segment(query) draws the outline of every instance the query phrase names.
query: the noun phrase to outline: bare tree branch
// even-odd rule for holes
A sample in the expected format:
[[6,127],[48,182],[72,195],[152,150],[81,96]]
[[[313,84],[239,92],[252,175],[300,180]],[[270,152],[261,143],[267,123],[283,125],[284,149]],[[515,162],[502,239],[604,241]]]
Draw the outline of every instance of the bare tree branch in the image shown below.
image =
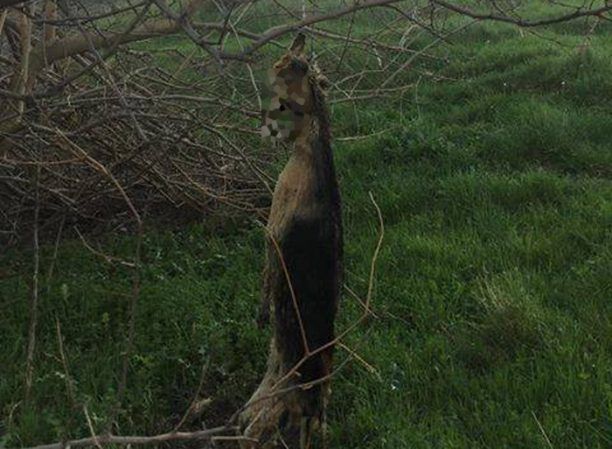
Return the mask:
[[544,19],[531,20],[511,17],[506,15],[491,13],[478,13],[466,7],[462,6],[443,0],[431,0],[431,2],[454,12],[480,20],[487,20],[503,22],[523,27],[537,27],[565,22],[584,17],[594,16],[599,17],[612,10],[612,6],[606,2],[605,6],[594,9],[584,9],[578,6],[573,12],[566,14]]
[[294,32],[302,28],[321,22],[336,19],[351,13],[358,11],[400,2],[402,0],[369,0],[326,13],[308,17],[292,24],[283,25],[271,28],[265,32],[249,47],[245,51],[238,55],[226,54],[221,55],[228,57],[243,58],[253,53],[257,50],[271,41],[289,33]]
[[25,3],[24,0],[0,0],[0,8],[3,8],[18,5],[22,3]]

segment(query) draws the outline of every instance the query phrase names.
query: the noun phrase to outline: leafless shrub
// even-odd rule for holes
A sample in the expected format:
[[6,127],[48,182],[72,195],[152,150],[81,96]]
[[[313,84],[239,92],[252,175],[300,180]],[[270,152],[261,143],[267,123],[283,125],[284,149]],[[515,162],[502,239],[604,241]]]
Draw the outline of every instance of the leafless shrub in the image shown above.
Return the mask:
[[[269,173],[276,153],[263,150],[257,138],[263,87],[256,74],[269,54],[284,36],[300,28],[326,44],[332,66],[336,65],[334,104],[368,100],[412,88],[398,83],[398,75],[412,68],[416,59],[435,57],[428,53],[432,45],[444,43],[454,30],[440,25],[451,12],[479,20],[495,20],[528,27],[588,16],[603,18],[611,7],[605,4],[565,9],[555,17],[527,20],[515,14],[519,2],[481,2],[478,10],[442,0],[428,2],[387,0],[355,2],[295,2],[290,9],[276,2],[190,0],[175,4],[160,0],[97,2],[29,1],[2,0],[0,9],[0,110],[0,243],[14,243],[31,229],[34,209],[33,172],[39,166],[39,216],[41,233],[59,227],[59,223],[78,224],[82,228],[131,227],[130,212],[123,195],[100,168],[105,166],[143,217],[165,217],[170,220],[224,206],[223,211],[246,211],[264,214],[273,182]],[[357,67],[346,61],[351,50],[369,54],[376,63],[368,67]],[[365,32],[357,32],[352,25],[356,14],[368,10],[372,26]],[[159,44],[159,40],[172,35],[186,36],[194,45]],[[415,38],[424,33],[437,37],[427,48],[411,48]],[[330,24],[343,17],[350,22],[348,31],[339,33]],[[362,81],[374,72],[382,82],[375,86],[363,86]]]

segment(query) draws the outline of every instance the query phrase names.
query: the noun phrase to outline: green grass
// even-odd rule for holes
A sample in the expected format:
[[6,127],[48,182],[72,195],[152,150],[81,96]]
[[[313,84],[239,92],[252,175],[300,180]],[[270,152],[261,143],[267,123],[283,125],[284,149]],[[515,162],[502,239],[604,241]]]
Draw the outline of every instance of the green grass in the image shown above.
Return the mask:
[[[378,318],[349,336],[346,343],[377,370],[373,375],[357,360],[347,364],[335,379],[331,410],[332,448],[550,448],[584,449],[612,448],[612,112],[612,43],[609,24],[599,27],[586,54],[577,51],[586,27],[582,21],[539,31],[562,44],[496,24],[479,24],[454,37],[452,45],[436,49],[450,64],[426,63],[423,67],[441,69],[442,82],[426,78],[398,99],[333,107],[335,136],[381,134],[336,144],[336,156],[345,209],[347,284],[365,295],[370,261],[378,234],[376,214],[367,194],[372,191],[382,211],[387,232],[377,268],[373,302]],[[207,365],[201,396],[213,399],[202,418],[207,426],[219,424],[246,401],[263,373],[269,335],[255,328],[263,250],[262,229],[246,220],[228,231],[197,225],[179,232],[149,230],[144,243],[141,296],[137,311],[136,338],[126,398],[116,420],[121,433],[150,433],[168,430],[179,421],[197,389],[203,365]],[[129,304],[130,276],[124,268],[113,268],[85,250],[78,241],[61,244],[53,278],[42,282],[35,378],[31,404],[23,402],[28,288],[31,254],[25,250],[6,254],[0,268],[11,275],[0,283],[0,447],[40,443],[88,435],[83,409],[85,403],[97,430],[107,427],[116,399]],[[100,243],[111,253],[128,257],[135,243],[129,236],[108,236]],[[337,325],[341,330],[359,316],[359,307],[346,295]],[[56,317],[61,323],[69,374],[62,367],[56,334]],[[43,248],[43,274],[47,270],[54,248]],[[360,55],[349,55],[347,66],[359,63]],[[68,393],[67,383],[74,385],[74,404]],[[338,362],[348,355],[338,349]],[[407,72],[406,82],[418,76]],[[374,76],[363,82],[376,85]]]

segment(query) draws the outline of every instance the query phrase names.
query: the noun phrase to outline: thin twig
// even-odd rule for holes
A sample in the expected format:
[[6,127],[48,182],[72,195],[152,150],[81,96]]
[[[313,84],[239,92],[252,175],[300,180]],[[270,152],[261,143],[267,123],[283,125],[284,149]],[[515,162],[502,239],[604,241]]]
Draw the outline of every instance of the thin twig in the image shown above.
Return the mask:
[[62,334],[61,329],[60,321],[57,315],[55,319],[56,325],[56,334],[58,342],[58,349],[65,377],[67,394],[72,406],[76,406],[76,396],[73,381],[69,371],[67,358],[65,353]]
[[531,413],[536,423],[546,442],[550,449],[553,449],[553,446],[541,423],[535,414],[532,409]]
[[38,320],[39,280],[40,259],[39,240],[39,229],[38,225],[39,221],[40,200],[39,189],[41,168],[37,167],[35,173],[34,183],[35,199],[33,239],[33,269],[29,310],[30,320],[28,335],[27,355],[26,364],[25,393],[26,402],[30,400],[34,371],[34,356],[36,344],[36,332]]

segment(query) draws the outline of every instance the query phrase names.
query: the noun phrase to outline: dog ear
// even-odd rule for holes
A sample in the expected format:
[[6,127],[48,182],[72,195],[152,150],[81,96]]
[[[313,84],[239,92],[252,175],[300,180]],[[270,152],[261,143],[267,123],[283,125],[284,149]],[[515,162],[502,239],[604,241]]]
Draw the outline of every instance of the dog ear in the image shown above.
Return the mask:
[[300,32],[297,35],[288,49],[297,56],[303,54],[306,42],[306,38],[305,34]]

